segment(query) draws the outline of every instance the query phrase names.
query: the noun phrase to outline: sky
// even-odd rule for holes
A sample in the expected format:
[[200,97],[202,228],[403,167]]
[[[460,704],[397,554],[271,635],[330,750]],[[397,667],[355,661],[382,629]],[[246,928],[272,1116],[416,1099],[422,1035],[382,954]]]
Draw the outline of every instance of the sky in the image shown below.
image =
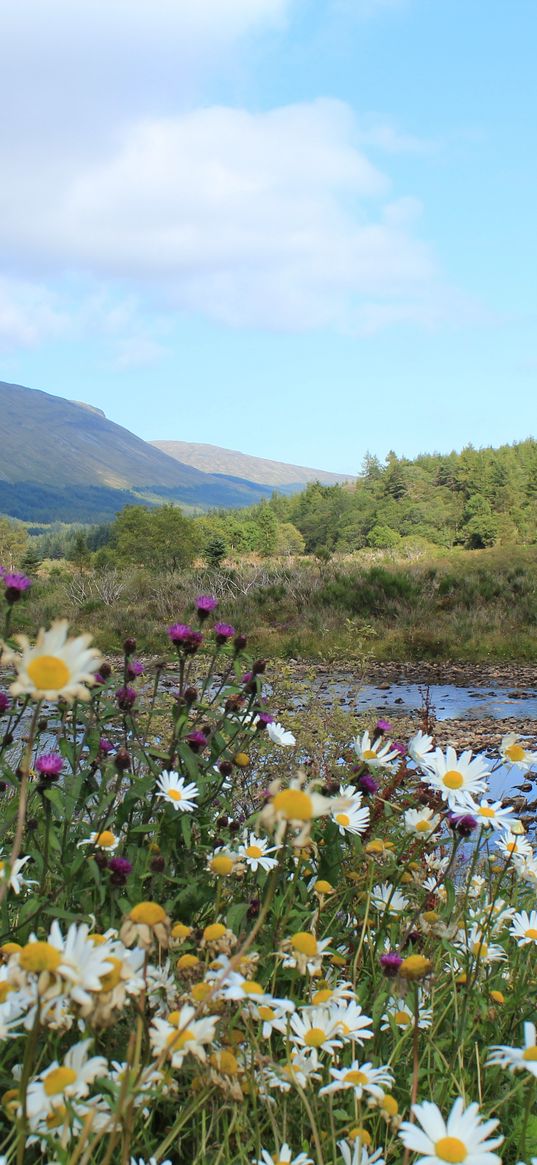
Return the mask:
[[0,378],[92,404],[143,438],[207,442],[274,459],[348,473],[358,472],[366,450],[383,458],[390,449],[402,456],[516,441],[537,433],[537,93],[535,82],[536,0],[75,0],[0,0],[0,257]]

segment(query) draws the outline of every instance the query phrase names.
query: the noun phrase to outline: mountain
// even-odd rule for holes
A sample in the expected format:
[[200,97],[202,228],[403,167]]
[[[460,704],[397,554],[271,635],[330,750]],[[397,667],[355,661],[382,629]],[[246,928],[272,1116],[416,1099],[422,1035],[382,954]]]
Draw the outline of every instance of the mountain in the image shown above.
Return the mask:
[[224,475],[215,476],[178,461],[105,417],[99,409],[23,386],[0,382],[0,434],[3,455],[0,466],[0,513],[30,521],[108,521],[125,505],[131,503],[155,504],[167,500],[202,509],[214,506],[247,506],[271,495],[270,487]]
[[330,485],[352,479],[351,475],[338,474],[316,469],[284,463],[254,456],[208,444],[201,444],[178,441],[161,440],[151,442],[152,445],[180,462],[213,475],[231,475],[288,492],[315,481]]

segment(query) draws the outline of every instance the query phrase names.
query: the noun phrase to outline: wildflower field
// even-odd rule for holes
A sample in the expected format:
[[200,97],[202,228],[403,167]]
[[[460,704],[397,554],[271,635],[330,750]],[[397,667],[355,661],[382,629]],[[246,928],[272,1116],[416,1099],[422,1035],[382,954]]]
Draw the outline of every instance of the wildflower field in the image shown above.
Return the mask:
[[487,793],[489,776],[500,763],[527,774],[537,767],[537,758],[514,733],[505,737],[497,757],[437,749],[426,730],[394,743],[383,720],[358,735],[350,716],[345,739],[326,738],[314,752],[301,743],[300,720],[283,726],[267,698],[270,671],[263,660],[250,660],[245,635],[222,619],[213,595],[202,595],[162,631],[161,658],[148,670],[138,661],[135,637],[126,638],[122,663],[107,664],[85,634],[71,637],[64,619],[29,636],[17,634],[17,617],[24,604],[27,629],[32,605],[29,579],[2,571],[5,612],[0,699],[1,821],[0,901],[1,1163],[64,1165],[339,1165],[528,1162],[537,1156],[537,963],[537,864],[529,824]]

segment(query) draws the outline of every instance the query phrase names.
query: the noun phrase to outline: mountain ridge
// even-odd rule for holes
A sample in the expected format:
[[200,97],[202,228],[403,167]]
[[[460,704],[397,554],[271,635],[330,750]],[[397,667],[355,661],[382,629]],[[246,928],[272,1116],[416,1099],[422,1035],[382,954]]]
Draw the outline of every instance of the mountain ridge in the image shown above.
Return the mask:
[[276,488],[305,485],[311,481],[319,481],[323,484],[335,484],[345,481],[354,480],[354,475],[331,472],[255,456],[238,451],[210,444],[169,440],[158,440],[149,443],[182,463],[212,474],[238,477],[261,484],[272,485]]

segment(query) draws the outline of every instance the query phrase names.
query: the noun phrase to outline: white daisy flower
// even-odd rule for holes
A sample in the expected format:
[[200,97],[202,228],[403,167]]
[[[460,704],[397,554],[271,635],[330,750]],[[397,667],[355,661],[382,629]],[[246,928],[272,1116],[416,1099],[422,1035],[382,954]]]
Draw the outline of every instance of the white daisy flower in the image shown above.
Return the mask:
[[137,1158],[131,1156],[130,1165],[172,1165],[171,1159],[166,1159],[165,1161],[158,1163],[156,1158],[152,1157],[146,1160],[146,1159],[141,1157]]
[[26,1099],[26,1109],[30,1127],[34,1127],[42,1119],[50,1115],[57,1108],[64,1108],[67,1101],[73,1098],[82,1098],[89,1094],[89,1086],[96,1077],[107,1075],[108,1063],[104,1057],[98,1056],[88,1059],[87,1052],[92,1040],[87,1039],[74,1045],[67,1053],[61,1065],[55,1060],[29,1084]]
[[501,1158],[493,1151],[504,1141],[502,1136],[490,1139],[490,1135],[498,1126],[498,1120],[483,1120],[479,1113],[479,1106],[475,1102],[465,1108],[464,1100],[460,1097],[455,1100],[446,1122],[436,1104],[428,1101],[412,1106],[412,1110],[421,1127],[406,1120],[401,1124],[399,1135],[405,1147],[420,1155],[415,1165],[445,1165],[447,1161],[453,1165],[501,1165]]
[[0,881],[4,881],[8,876],[8,884],[15,894],[19,895],[23,887],[37,884],[36,880],[29,880],[24,877],[21,872],[27,862],[31,860],[31,854],[14,860],[8,872],[8,863],[4,860],[0,858]]
[[505,762],[520,768],[524,771],[534,768],[537,764],[537,751],[527,749],[522,742],[522,738],[517,734],[512,732],[505,735],[502,739],[499,750],[501,755]]
[[293,747],[296,743],[296,738],[291,732],[287,730],[278,722],[269,722],[266,727],[266,732],[272,743],[284,747]]
[[343,982],[332,985],[326,982],[324,987],[316,988],[312,996],[311,1002],[308,1006],[336,1005],[343,1001],[348,1000],[356,1001],[356,995],[352,983],[348,982]]
[[488,964],[505,960],[507,956],[503,948],[497,944],[490,943],[488,939],[484,934],[482,928],[478,925],[473,925],[468,935],[464,936],[462,948],[474,957],[480,964]]
[[157,780],[158,791],[157,796],[171,803],[176,811],[191,812],[196,808],[196,799],[199,795],[199,791],[195,783],[186,783],[184,778],[174,771],[162,773]]
[[280,951],[283,967],[295,967],[303,974],[313,975],[318,973],[321,967],[323,957],[331,942],[331,937],[319,940],[310,932],[297,932],[288,939],[284,940]]
[[359,801],[355,800],[346,808],[342,808],[332,812],[332,819],[338,827],[340,835],[347,833],[356,834],[361,834],[368,828],[370,817],[370,811],[368,807],[360,807],[361,796]]
[[[415,1021],[414,1003],[412,998],[392,997],[387,1001],[386,1009],[381,1020],[380,1030],[384,1031],[391,1030],[393,1024],[401,1030],[414,1027]],[[432,1009],[424,1006],[422,991],[418,995],[418,1028],[424,1030],[431,1026],[432,1018]]]
[[336,1021],[328,1008],[308,1008],[301,1013],[292,1015],[290,1022],[293,1034],[290,1038],[293,1045],[317,1051],[321,1050],[331,1053],[342,1046],[341,1040],[337,1039],[338,1029]]
[[262,1149],[260,1158],[253,1159],[255,1165],[314,1165],[313,1159],[306,1155],[303,1151],[296,1156],[292,1157],[292,1151],[287,1143],[284,1143],[272,1156],[267,1149]]
[[292,1087],[298,1087],[304,1090],[311,1083],[317,1082],[321,1077],[319,1070],[319,1058],[315,1049],[299,1050],[293,1049],[290,1058],[287,1063],[277,1065],[266,1070],[265,1076],[268,1087],[283,1092],[289,1092]]
[[405,812],[403,817],[404,827],[407,832],[419,836],[425,836],[434,832],[437,828],[441,821],[441,816],[437,814],[430,808],[424,807],[418,809],[410,809]]
[[379,1099],[384,1097],[384,1086],[390,1088],[394,1082],[394,1078],[387,1066],[376,1068],[369,1062],[361,1064],[355,1059],[348,1068],[339,1068],[330,1067],[330,1074],[333,1078],[331,1083],[320,1089],[319,1095],[328,1094],[344,1090],[352,1089],[356,1099],[361,1099],[365,1092]]
[[354,743],[355,750],[359,759],[366,764],[368,768],[372,768],[376,767],[389,769],[393,768],[394,762],[401,760],[401,756],[398,750],[392,748],[391,743],[380,736],[372,742],[369,732],[365,731],[361,737],[357,737]]
[[486,779],[490,773],[481,756],[472,757],[472,752],[466,749],[458,759],[455,749],[449,745],[445,754],[438,747],[428,761],[422,780],[431,788],[440,793],[451,809],[468,808],[468,794],[479,794],[486,792]]
[[373,1020],[362,1012],[362,1007],[353,999],[352,1001],[341,1001],[334,1005],[329,1005],[329,1009],[337,1027],[338,1032],[342,1037],[344,1041],[354,1041],[362,1044],[365,1039],[372,1038],[374,1033],[370,1029]]
[[238,854],[255,873],[258,868],[268,871],[274,868],[277,864],[277,859],[268,855],[278,852],[281,847],[277,846],[269,847],[267,838],[260,838],[252,831],[249,835],[246,831],[242,845],[238,848]]
[[483,798],[479,803],[469,796],[468,803],[469,810],[476,818],[482,827],[488,827],[494,830],[505,830],[509,831],[511,823],[514,821],[514,810],[509,806],[503,806],[501,801],[490,802]]
[[4,652],[3,662],[14,664],[17,676],[10,689],[13,696],[28,695],[31,699],[55,701],[62,699],[71,704],[75,699],[89,701],[90,695],[87,685],[92,685],[101,660],[101,655],[97,650],[88,646],[92,639],[92,635],[84,634],[73,639],[68,638],[68,620],[58,620],[48,630],[40,629],[34,647],[25,635],[13,636],[22,649],[20,653]]
[[504,835],[496,841],[496,845],[506,857],[511,858],[516,862],[520,859],[526,860],[534,856],[532,847],[530,843],[524,835],[516,834],[510,831],[506,831]]
[[407,751],[410,758],[417,764],[422,764],[428,759],[433,747],[433,737],[420,730],[412,736],[407,745]]
[[114,969],[114,961],[111,946],[106,942],[96,944],[89,936],[89,928],[86,923],[78,925],[73,923],[69,926],[66,937],[63,937],[58,921],[54,920],[50,928],[49,943],[60,954],[60,962],[55,972],[65,980],[65,992],[70,998],[83,1007],[92,1007],[95,1002],[95,993],[103,991],[103,982]]
[[185,1004],[174,1016],[174,1024],[158,1016],[153,1019],[149,1032],[150,1044],[156,1058],[166,1052],[174,1069],[180,1068],[186,1056],[190,1054],[200,1061],[206,1061],[205,1045],[214,1041],[218,1016],[209,1016],[195,1020],[196,1008]]
[[405,911],[409,904],[408,900],[399,890],[389,883],[376,884],[371,891],[371,903],[377,910],[396,915]]
[[267,998],[267,1002],[251,1001],[250,1008],[253,1018],[262,1023],[262,1038],[270,1038],[273,1031],[277,1031],[284,1035],[287,1031],[289,1014],[294,1013],[295,1005],[291,1000]]
[[510,930],[510,934],[518,940],[518,946],[537,944],[537,910],[531,910],[531,912],[521,911],[514,914]]
[[377,1149],[371,1153],[359,1138],[354,1141],[352,1147],[345,1141],[338,1141],[337,1144],[343,1159],[344,1165],[386,1165],[382,1156],[382,1149]]
[[106,829],[99,832],[92,832],[89,837],[78,842],[78,846],[91,845],[108,853],[113,853],[119,846],[121,839],[119,836],[114,834],[111,830]]
[[524,1046],[520,1048],[503,1045],[495,1045],[490,1048],[490,1054],[487,1060],[487,1066],[499,1066],[507,1069],[512,1072],[525,1070],[537,1078],[537,1040],[535,1023],[530,1022],[524,1022]]

